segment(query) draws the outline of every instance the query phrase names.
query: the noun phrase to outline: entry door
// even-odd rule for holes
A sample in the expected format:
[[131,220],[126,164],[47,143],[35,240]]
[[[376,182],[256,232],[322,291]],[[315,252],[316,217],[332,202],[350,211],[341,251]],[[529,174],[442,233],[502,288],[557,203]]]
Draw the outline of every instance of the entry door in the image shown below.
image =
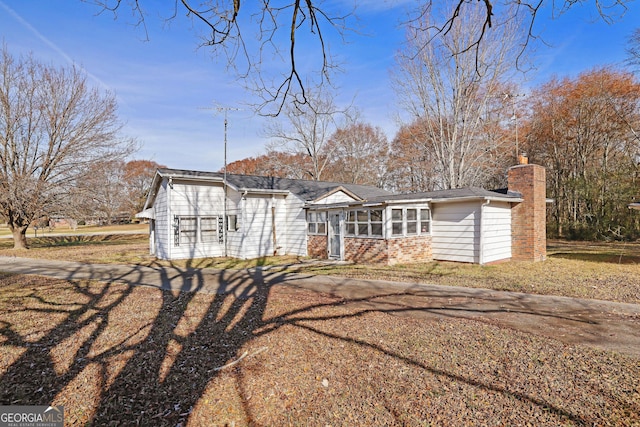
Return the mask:
[[329,257],[333,259],[342,259],[341,240],[341,217],[340,213],[329,213]]

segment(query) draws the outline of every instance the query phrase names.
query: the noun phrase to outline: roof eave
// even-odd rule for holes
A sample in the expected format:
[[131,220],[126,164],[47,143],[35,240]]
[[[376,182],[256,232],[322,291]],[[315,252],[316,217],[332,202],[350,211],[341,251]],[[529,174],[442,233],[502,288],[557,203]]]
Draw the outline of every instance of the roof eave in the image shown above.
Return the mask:
[[143,206],[143,211],[147,209],[152,207],[156,197],[158,188],[162,179],[162,177],[159,170],[156,170],[156,174],[155,174],[151,185],[149,193],[148,193]]
[[438,199],[439,198],[434,198],[431,202],[435,204],[448,203],[453,203],[457,202],[478,200],[481,201],[494,201],[498,202],[519,203],[523,202],[524,198],[514,197],[485,196],[463,196],[461,197],[454,197]]
[[238,188],[238,192],[244,193],[246,192],[252,194],[267,194],[282,195],[286,195],[291,194],[289,190],[267,189],[261,189],[253,188],[241,187],[243,188]]

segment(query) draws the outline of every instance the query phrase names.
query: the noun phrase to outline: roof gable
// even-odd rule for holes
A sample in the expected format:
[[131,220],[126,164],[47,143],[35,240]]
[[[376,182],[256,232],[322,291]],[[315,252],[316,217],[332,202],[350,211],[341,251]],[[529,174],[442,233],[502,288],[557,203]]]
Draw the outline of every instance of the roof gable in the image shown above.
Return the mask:
[[315,204],[329,204],[349,202],[359,201],[363,200],[363,199],[354,194],[342,186],[334,188],[334,189],[312,201]]

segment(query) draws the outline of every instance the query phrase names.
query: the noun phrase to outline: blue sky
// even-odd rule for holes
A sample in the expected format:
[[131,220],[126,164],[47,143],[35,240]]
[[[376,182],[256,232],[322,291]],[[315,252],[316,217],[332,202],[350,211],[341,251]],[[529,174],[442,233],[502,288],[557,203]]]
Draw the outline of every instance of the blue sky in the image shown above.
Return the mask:
[[[265,153],[266,139],[262,133],[267,119],[255,115],[244,105],[253,99],[226,69],[225,62],[204,49],[198,49],[198,34],[184,18],[165,25],[158,16],[167,16],[167,9],[150,11],[147,21],[149,41],[141,29],[132,26],[132,19],[125,11],[116,21],[111,14],[98,15],[97,7],[77,0],[0,0],[0,37],[13,55],[30,53],[44,62],[67,66],[73,62],[85,70],[93,84],[116,93],[120,106],[119,115],[126,123],[124,132],[142,145],[135,158],[150,159],[173,168],[204,170],[219,170],[223,165],[223,116],[205,108],[219,104],[244,110],[228,112],[228,162]],[[391,140],[397,129],[398,113],[389,77],[394,55],[403,39],[403,30],[399,25],[407,8],[416,2],[405,0],[361,0],[358,15],[362,34],[347,34],[347,45],[332,39],[331,50],[341,58],[344,73],[336,77],[341,93],[339,101],[346,104],[354,100],[364,120],[382,128]],[[553,19],[547,9],[538,18],[536,30],[550,46],[537,45],[534,63],[537,68],[527,74],[529,86],[547,80],[551,75],[572,76],[597,66],[622,63],[625,58],[625,43],[634,28],[640,27],[640,3],[631,2],[625,16],[608,25],[598,18],[594,6],[576,6],[566,13]],[[147,5],[160,3],[148,0]]]

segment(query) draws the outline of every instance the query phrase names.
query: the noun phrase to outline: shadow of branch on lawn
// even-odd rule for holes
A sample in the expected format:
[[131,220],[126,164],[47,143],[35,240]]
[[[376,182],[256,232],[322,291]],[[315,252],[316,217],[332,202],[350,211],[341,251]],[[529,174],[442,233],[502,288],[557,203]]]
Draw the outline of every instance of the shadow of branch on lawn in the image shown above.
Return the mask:
[[[163,290],[117,283],[122,280],[131,283],[148,281],[148,270],[134,267],[104,283],[80,281],[43,281],[31,276],[26,284],[11,281],[25,276],[0,277],[0,290],[16,294],[0,303],[0,346],[11,350],[3,360],[0,372],[0,403],[7,405],[35,405],[64,404],[74,415],[68,418],[69,424],[120,425],[184,425],[191,420],[194,411],[210,385],[227,366],[239,369],[240,352],[255,339],[268,335],[287,326],[378,352],[400,363],[426,370],[434,375],[490,392],[514,395],[512,391],[469,377],[437,368],[384,348],[378,344],[309,326],[308,322],[357,319],[371,312],[393,314],[415,310],[457,317],[455,310],[438,301],[446,299],[446,295],[411,293],[411,297],[424,300],[421,307],[404,305],[396,300],[406,294],[371,291],[367,295],[351,298],[339,297],[322,304],[300,302],[276,315],[266,313],[273,286],[295,280],[300,276],[260,269],[250,271],[220,271],[215,274],[188,267],[184,268],[154,267]],[[587,423],[578,415],[537,397],[520,392],[514,397],[577,424]],[[238,395],[245,412],[238,415],[241,422],[253,423],[250,398],[240,389]],[[215,289],[207,285],[212,279],[218,284]],[[216,414],[207,414],[214,425]],[[318,315],[317,308],[329,311]]]
[[[251,337],[250,332],[261,319],[267,300],[268,288],[262,285],[262,276],[253,277],[250,283],[227,272],[220,272],[218,292],[213,294],[200,293],[204,283],[200,270],[186,269],[163,269],[159,270],[161,282],[190,292],[150,289],[117,283],[120,277],[114,276],[109,283],[84,282],[80,281],[45,283],[44,290],[32,276],[32,283],[12,285],[19,295],[10,302],[15,315],[19,312],[27,314],[12,322],[9,316],[3,317],[0,330],[5,345],[13,350],[14,358],[0,372],[0,403],[14,405],[64,403],[83,406],[80,417],[70,421],[80,424],[91,422],[97,425],[118,424],[175,425],[187,419],[191,410],[219,368],[235,358],[239,350]],[[24,329],[30,318],[39,324],[30,330]],[[126,273],[127,281],[135,280],[131,277],[134,268]],[[74,394],[76,398],[71,400],[61,396]],[[4,279],[5,284],[11,282],[11,276]],[[142,277],[144,271],[140,270],[135,273]]]

